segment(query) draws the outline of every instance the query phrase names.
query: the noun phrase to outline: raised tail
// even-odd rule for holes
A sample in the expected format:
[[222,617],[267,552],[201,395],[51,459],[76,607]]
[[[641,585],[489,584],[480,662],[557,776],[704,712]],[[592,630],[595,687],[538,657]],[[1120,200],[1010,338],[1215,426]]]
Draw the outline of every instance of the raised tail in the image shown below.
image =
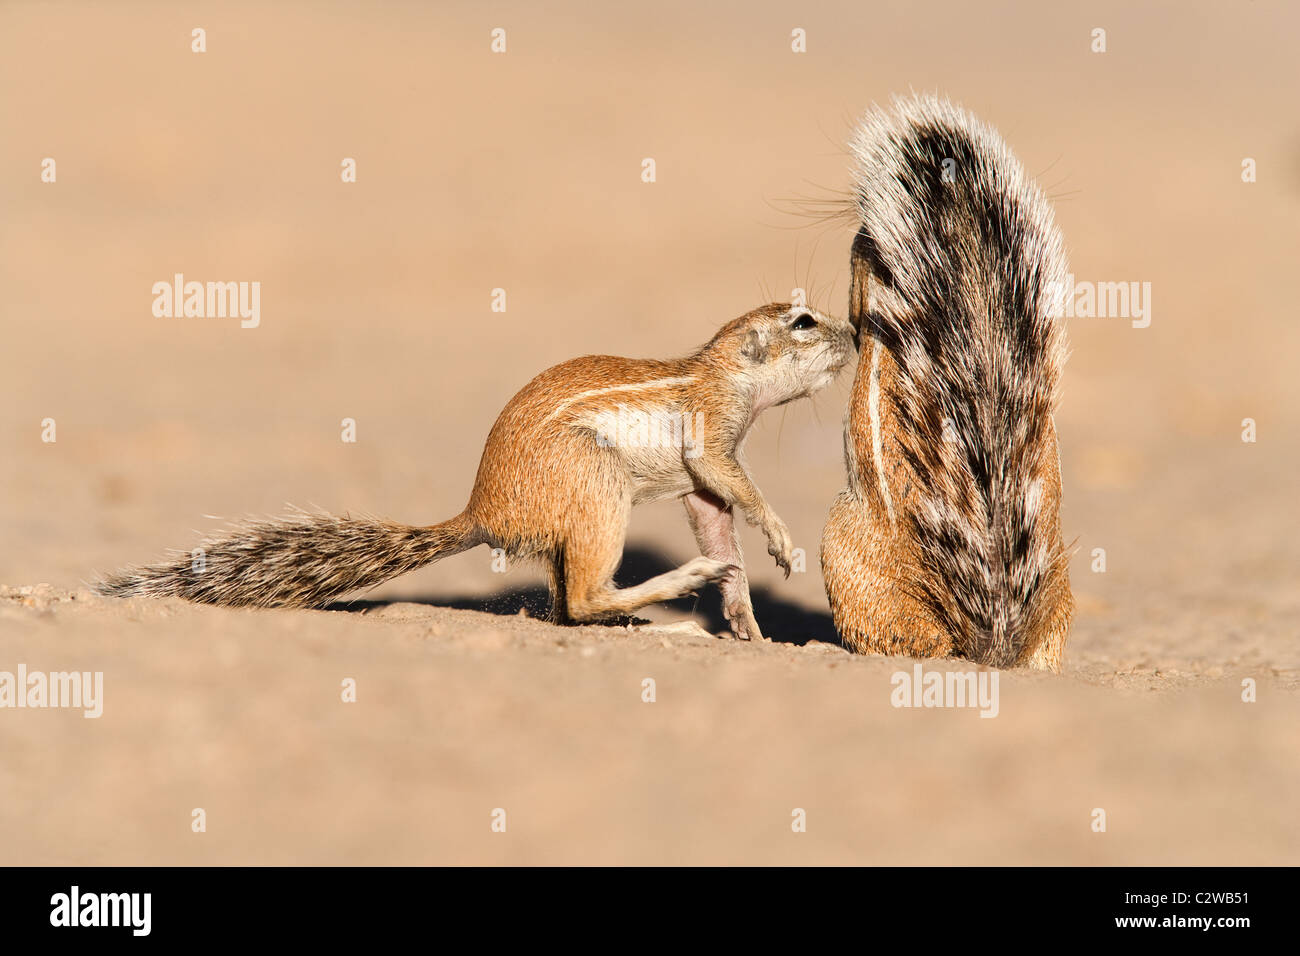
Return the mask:
[[305,512],[279,519],[244,522],[227,535],[207,542],[177,561],[114,573],[94,585],[99,593],[110,596],[175,596],[202,603],[232,606],[283,607],[316,607],[354,591],[372,587],[445,556],[461,552],[479,543],[472,520],[466,512],[436,526],[414,527],[381,520]]
[[1067,350],[1059,306],[1067,271],[1061,236],[1046,200],[993,129],[944,99],[921,96],[895,101],[893,111],[876,109],[862,122],[852,143],[860,230],[853,246],[852,319],[863,341],[871,335],[892,354],[899,372],[893,396],[898,447],[885,452],[905,464],[914,491],[897,517],[916,541],[917,566],[909,570],[915,597],[928,607],[963,656],[994,666],[1014,664],[1034,630],[1045,626],[1067,569],[1059,532],[1057,450],[1052,418]]

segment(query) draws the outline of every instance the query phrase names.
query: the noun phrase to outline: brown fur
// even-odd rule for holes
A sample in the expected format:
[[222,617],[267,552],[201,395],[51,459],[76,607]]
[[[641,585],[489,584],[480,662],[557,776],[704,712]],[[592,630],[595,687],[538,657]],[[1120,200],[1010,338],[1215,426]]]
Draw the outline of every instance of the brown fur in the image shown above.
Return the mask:
[[[769,552],[789,574],[793,547],[788,530],[748,475],[741,450],[748,429],[764,409],[801,398],[828,383],[853,353],[852,331],[847,322],[800,307],[772,303],[726,324],[696,355],[668,361],[589,356],[568,361],[538,375],[507,404],[489,433],[470,499],[462,514],[438,526],[415,528],[377,520],[308,515],[246,525],[226,537],[205,543],[202,569],[185,560],[115,575],[100,586],[106,594],[176,595],[207,603],[264,606],[314,606],[479,544],[504,549],[511,557],[543,561],[550,580],[554,620],[585,623],[627,615],[649,604],[681,597],[712,581],[721,583],[725,612],[737,637],[759,638],[733,520],[736,509],[765,532]],[[636,586],[618,589],[612,580],[622,556],[630,510],[635,504],[681,496],[703,556]],[[636,430],[614,428],[619,412],[657,414],[699,426],[693,441],[644,442]]]
[[861,346],[845,436],[849,483],[833,505],[823,537],[822,564],[834,620],[847,646],[857,651],[921,656],[962,656],[990,666],[1025,665],[1059,671],[1073,608],[1059,518],[1061,481],[1054,413],[1066,350],[1063,323],[1054,305],[1067,270],[1062,242],[1048,204],[993,129],[944,100],[923,96],[895,101],[895,112],[869,112],[853,141],[859,229],[851,254],[850,318]]
[[[824,530],[822,545],[823,574],[834,621],[845,645],[855,652],[920,657],[951,657],[956,650],[953,637],[923,602],[914,596],[912,585],[920,563],[917,542],[889,520],[874,464],[870,402],[871,350],[879,347],[879,415],[886,484],[896,511],[903,514],[916,504],[915,479],[900,456],[887,450],[899,448],[898,421],[895,409],[898,384],[897,364],[887,349],[869,339],[861,351],[851,393],[846,434],[846,454],[851,466],[849,486],[836,497]],[[1041,617],[1026,628],[1023,646],[1014,664],[1059,672],[1073,608],[1067,570],[1063,567],[1042,599]],[[1053,515],[1053,533],[1059,553],[1064,553],[1059,524],[1061,486],[1055,425],[1050,427],[1050,446],[1038,476],[1045,490],[1044,510]],[[870,272],[864,262],[855,259],[850,321],[860,322],[866,303],[859,290],[866,289]]]

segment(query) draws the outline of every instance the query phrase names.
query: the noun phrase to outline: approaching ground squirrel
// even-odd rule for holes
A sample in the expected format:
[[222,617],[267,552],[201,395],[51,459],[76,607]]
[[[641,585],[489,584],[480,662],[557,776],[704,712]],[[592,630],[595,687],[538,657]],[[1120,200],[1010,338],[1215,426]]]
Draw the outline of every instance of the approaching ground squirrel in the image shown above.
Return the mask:
[[919,97],[896,101],[893,113],[876,108],[860,126],[853,141],[858,232],[851,251],[850,317],[860,348],[845,434],[848,484],[832,507],[821,545],[823,572],[836,628],[849,648],[864,652],[926,656],[958,655],[991,666],[1021,665],[1058,671],[1073,609],[1059,519],[1061,488],[1058,445],[1053,418],[1067,349],[1058,301],[1067,271],[1062,241],[1048,203],[992,128],[944,100]]
[[[763,410],[807,396],[829,383],[855,352],[850,323],[803,307],[771,303],[728,323],[693,357],[667,361],[591,356],[571,360],[539,374],[506,405],[489,434],[470,498],[464,512],[438,525],[418,527],[371,519],[305,513],[278,520],[247,522],[227,537],[203,543],[200,557],[123,572],[98,583],[101,593],[118,596],[178,596],[197,602],[235,606],[316,606],[483,543],[515,558],[541,559],[549,571],[553,619],[558,623],[594,622],[625,616],[649,604],[675,599],[716,581],[721,587],[726,615],[737,637],[760,640],[733,518],[735,508],[766,534],[769,552],[789,576],[793,545],[787,528],[761,494],[742,463],[741,446],[748,430]],[[621,561],[630,510],[635,504],[681,496],[703,556],[633,587],[616,588],[612,578]]]

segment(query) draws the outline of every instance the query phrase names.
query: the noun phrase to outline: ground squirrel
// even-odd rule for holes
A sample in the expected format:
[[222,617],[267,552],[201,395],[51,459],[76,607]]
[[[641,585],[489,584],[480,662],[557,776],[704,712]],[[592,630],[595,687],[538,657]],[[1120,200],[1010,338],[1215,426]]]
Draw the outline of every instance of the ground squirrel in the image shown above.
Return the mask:
[[[763,530],[776,562],[790,574],[792,542],[787,528],[756,487],[742,462],[741,447],[748,430],[763,410],[807,396],[829,383],[855,352],[850,323],[804,307],[771,303],[728,323],[694,356],[665,362],[593,355],[568,361],[538,375],[507,404],[489,433],[470,499],[462,513],[440,524],[421,528],[372,519],[305,513],[277,520],[248,522],[226,537],[204,543],[198,563],[187,559],[115,574],[96,585],[102,594],[176,596],[199,602],[235,606],[315,606],[483,543],[503,550],[513,558],[540,559],[548,569],[554,621],[561,623],[600,621],[629,614],[649,604],[678,598],[714,581],[720,584],[726,615],[737,637],[759,639],[733,517],[734,508]],[[703,555],[634,587],[614,586],[632,505],[681,496]]]
[[861,347],[844,436],[849,482],[832,507],[822,542],[822,568],[835,624],[847,646],[856,651],[919,656],[959,655],[995,667],[1021,664],[1058,671],[1073,608],[1059,521],[1060,461],[1053,417],[1067,348],[1057,300],[1067,271],[1061,238],[1048,203],[992,128],[944,100],[925,96],[896,101],[892,113],[876,108],[861,124],[854,139],[857,234],[851,252],[850,319]]

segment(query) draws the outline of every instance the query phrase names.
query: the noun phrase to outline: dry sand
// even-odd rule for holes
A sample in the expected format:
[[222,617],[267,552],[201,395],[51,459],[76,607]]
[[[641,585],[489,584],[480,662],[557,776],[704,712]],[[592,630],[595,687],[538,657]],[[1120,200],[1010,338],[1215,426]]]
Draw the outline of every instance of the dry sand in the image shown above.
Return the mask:
[[[984,5],[655,5],[624,13],[566,4],[470,6],[0,5],[0,385],[0,669],[103,671],[105,713],[0,709],[0,863],[1293,863],[1300,859],[1300,558],[1296,498],[1300,428],[1294,271],[1300,191],[1294,4]],[[791,200],[845,189],[851,119],[871,102],[910,88],[942,90],[993,122],[1052,195],[1079,280],[1151,282],[1151,326],[1111,317],[1075,319],[1059,428],[1078,612],[1063,676],[1003,673],[998,717],[890,706],[891,675],[911,662],[849,655],[835,644],[816,557],[821,525],[843,477],[840,429],[849,376],[812,402],[767,414],[748,444],[753,474],[808,555],[808,570],[785,581],[750,528],[745,538],[766,644],[547,625],[516,612],[540,607],[542,577],[526,566],[498,575],[482,548],[390,583],[349,608],[309,612],[236,611],[93,597],[84,585],[98,572],[192,546],[223,517],[279,512],[287,502],[432,523],[464,505],[485,432],[508,397],[540,369],[577,354],[681,355],[753,305],[812,285],[818,307],[843,310],[850,230],[801,218]],[[153,317],[151,285],[178,272],[197,280],[261,281],[261,324]],[[696,553],[678,504],[665,502],[635,513],[623,578],[632,582]],[[715,592],[646,615],[721,628]],[[508,29],[508,54],[487,51],[494,26]],[[1089,52],[1089,31],[1107,28],[1108,53]],[[790,53],[791,28],[808,30],[808,53]],[[358,182],[340,183],[341,158],[357,158]],[[189,52],[193,27],[207,29],[208,53]],[[57,183],[39,182],[43,157],[57,160]],[[642,158],[656,158],[658,182],[640,182]],[[358,442],[340,442],[341,419],[357,420]],[[1241,182],[1242,158],[1257,160],[1258,182]],[[357,703],[340,702],[343,679],[357,681]],[[791,832],[792,809],[807,811],[807,833]],[[494,808],[507,810],[507,833],[490,831]],[[1258,702],[1242,702],[1242,679],[1257,681]],[[500,286],[509,310],[488,309]]]

